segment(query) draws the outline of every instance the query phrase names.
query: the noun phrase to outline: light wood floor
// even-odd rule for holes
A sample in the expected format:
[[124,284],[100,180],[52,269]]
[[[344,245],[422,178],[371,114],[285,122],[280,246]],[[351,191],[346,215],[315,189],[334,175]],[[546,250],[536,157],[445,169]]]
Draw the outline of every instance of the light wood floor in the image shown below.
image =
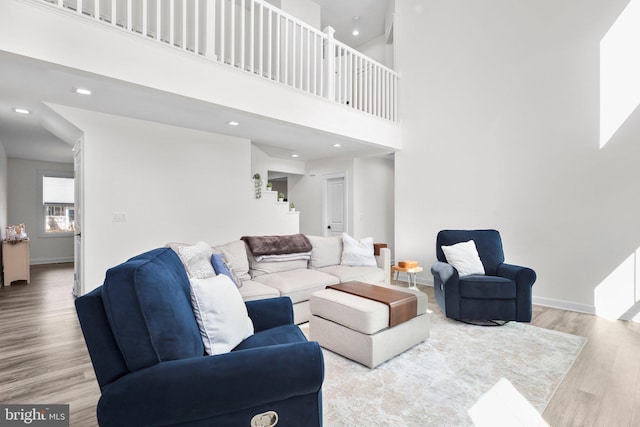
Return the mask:
[[[86,427],[96,426],[95,409],[100,394],[74,309],[72,293],[73,266],[68,263],[46,266],[32,266],[31,283],[15,282],[12,286],[0,289],[0,403],[59,403],[70,404],[70,425]],[[543,414],[543,418],[551,427],[570,426],[640,426],[640,325],[619,321],[609,321],[589,315],[542,307],[534,306],[533,325],[588,337],[588,341]],[[433,288],[420,287],[433,299]]]

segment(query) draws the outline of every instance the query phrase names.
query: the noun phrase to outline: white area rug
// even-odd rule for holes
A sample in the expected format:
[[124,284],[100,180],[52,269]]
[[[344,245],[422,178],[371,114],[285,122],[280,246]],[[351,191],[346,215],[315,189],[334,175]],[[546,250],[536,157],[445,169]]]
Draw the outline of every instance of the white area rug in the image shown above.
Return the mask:
[[[323,387],[323,414],[325,427],[350,426],[473,426],[474,422],[469,415],[469,409],[475,405],[474,414],[484,413],[483,417],[474,417],[477,425],[488,425],[481,422],[481,418],[499,420],[509,419],[509,412],[517,414],[541,414],[585,343],[585,338],[544,329],[521,323],[511,322],[502,327],[485,327],[468,325],[444,318],[438,308],[430,300],[431,318],[430,337],[424,342],[372,370],[325,349],[325,381]],[[498,413],[500,405],[484,405],[497,390],[513,390],[513,396],[499,395],[504,405],[504,413]],[[538,425],[540,418],[534,419],[530,417],[510,426]],[[529,406],[521,411],[515,406],[523,403]],[[512,387],[504,387],[505,378]],[[508,425],[497,422],[492,425]]]

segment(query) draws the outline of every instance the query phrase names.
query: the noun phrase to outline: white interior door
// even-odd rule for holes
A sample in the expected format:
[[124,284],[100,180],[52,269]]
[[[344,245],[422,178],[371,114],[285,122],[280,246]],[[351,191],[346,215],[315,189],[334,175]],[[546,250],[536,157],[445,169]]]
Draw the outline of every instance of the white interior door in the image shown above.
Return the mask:
[[342,175],[341,177],[330,178],[326,180],[325,195],[325,225],[324,236],[330,236],[341,235],[346,229],[346,202],[345,179]]
[[80,296],[84,294],[83,277],[82,224],[83,216],[83,175],[82,152],[82,140],[79,140],[74,147],[74,202],[75,220],[74,243],[74,279],[73,292],[75,296]]

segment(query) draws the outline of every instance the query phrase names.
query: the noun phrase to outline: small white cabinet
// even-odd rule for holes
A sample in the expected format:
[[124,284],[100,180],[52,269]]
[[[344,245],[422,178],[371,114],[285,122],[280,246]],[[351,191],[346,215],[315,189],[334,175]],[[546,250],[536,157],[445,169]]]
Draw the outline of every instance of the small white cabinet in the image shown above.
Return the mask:
[[13,281],[22,280],[26,280],[28,284],[30,281],[30,264],[29,241],[28,239],[15,242],[3,241],[2,245],[2,249],[4,272],[4,286],[10,286]]

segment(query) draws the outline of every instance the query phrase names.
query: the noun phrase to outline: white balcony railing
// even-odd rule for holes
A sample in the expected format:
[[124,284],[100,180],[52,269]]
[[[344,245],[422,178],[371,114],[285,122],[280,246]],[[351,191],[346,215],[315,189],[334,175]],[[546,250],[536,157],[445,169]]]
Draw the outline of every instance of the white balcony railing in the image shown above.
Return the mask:
[[334,39],[331,26],[322,32],[262,0],[42,0],[52,5],[94,20],[218,62],[309,93],[326,98],[354,109],[388,120],[397,121],[397,95],[399,75],[392,70]]

